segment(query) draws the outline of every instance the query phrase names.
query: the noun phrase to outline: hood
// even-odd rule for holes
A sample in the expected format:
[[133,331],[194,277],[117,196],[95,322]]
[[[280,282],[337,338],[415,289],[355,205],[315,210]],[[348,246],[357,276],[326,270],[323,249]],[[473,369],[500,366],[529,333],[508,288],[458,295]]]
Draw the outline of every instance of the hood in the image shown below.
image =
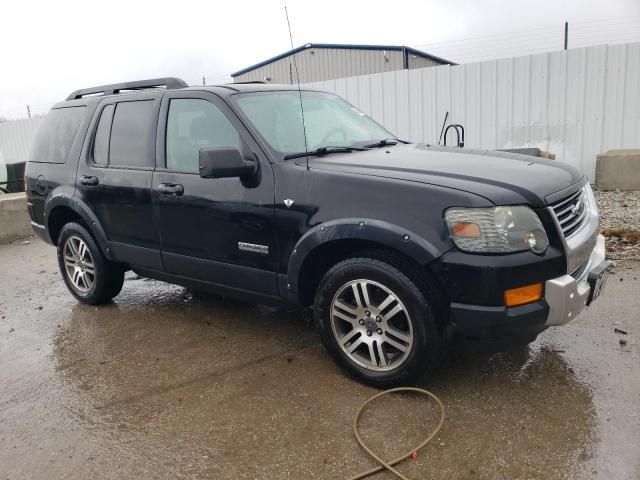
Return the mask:
[[543,206],[548,203],[546,197],[583,182],[583,176],[577,169],[558,161],[505,152],[434,146],[423,144],[399,144],[394,146],[378,148],[360,152],[333,154],[321,157],[310,157],[309,166],[313,169],[320,169],[391,178],[430,184],[467,191],[484,197],[497,205],[503,205],[524,203],[534,206]]

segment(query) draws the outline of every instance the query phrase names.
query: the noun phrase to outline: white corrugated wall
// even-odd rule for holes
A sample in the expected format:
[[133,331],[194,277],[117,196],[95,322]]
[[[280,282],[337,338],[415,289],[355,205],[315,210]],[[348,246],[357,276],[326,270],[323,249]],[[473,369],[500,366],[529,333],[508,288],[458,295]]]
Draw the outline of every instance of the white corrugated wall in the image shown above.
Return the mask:
[[44,119],[44,115],[30,119],[26,119],[11,121],[0,123],[0,161],[4,160],[7,163],[15,163],[27,161],[34,140],[38,130]]
[[610,149],[640,148],[640,43],[600,46],[453,66],[442,66],[411,70],[403,70],[311,83],[307,86],[338,93],[402,138],[429,143],[437,143],[445,113],[449,111],[448,123],[461,123],[466,129],[465,146],[488,149],[525,147],[537,147],[555,154],[557,159],[578,167],[594,180],[596,154]]

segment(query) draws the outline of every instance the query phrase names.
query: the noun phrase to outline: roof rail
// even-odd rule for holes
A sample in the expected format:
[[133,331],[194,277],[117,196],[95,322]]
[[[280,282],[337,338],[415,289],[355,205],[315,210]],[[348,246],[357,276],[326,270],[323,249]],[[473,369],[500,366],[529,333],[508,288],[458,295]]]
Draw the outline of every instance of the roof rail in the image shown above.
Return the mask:
[[242,81],[230,83],[233,84],[264,84],[268,83],[264,81],[254,80],[252,81]]
[[128,82],[92,87],[73,91],[66,99],[67,101],[82,98],[88,95],[100,94],[107,95],[116,94],[123,90],[139,90],[157,87],[166,87],[166,89],[177,89],[189,86],[184,80],[173,77],[167,77],[145,80]]

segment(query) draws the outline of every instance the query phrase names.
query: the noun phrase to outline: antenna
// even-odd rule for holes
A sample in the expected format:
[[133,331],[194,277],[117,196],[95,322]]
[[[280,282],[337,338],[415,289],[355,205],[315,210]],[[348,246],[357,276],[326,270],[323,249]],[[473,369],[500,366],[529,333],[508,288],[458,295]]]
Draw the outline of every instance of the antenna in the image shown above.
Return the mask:
[[[297,86],[299,95],[301,114],[302,123],[304,140],[305,152],[308,153],[308,149],[306,131],[306,127],[304,117],[304,110],[302,100],[301,89],[300,85],[299,74],[296,60],[295,53],[293,53],[293,62],[296,75]],[[284,6],[285,14],[287,22],[291,45],[291,49],[294,50],[294,46],[288,12],[286,5]],[[306,167],[309,171],[309,165],[308,154],[306,157]]]

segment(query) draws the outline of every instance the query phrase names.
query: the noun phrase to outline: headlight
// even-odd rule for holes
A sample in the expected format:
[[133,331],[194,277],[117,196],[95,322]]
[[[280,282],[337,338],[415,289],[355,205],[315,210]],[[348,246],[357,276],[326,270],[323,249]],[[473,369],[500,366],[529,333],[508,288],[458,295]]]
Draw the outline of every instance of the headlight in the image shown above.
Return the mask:
[[490,208],[450,208],[445,213],[445,219],[449,229],[452,240],[459,249],[469,252],[488,253],[506,253],[530,250],[536,253],[543,253],[548,247],[548,237],[536,213],[527,206],[501,206]]

